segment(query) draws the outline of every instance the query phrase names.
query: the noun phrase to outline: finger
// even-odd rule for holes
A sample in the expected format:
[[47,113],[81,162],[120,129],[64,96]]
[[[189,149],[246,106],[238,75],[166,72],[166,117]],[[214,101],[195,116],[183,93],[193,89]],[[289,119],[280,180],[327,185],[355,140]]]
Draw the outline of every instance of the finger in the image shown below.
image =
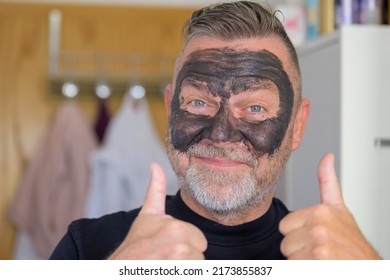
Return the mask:
[[206,251],[208,243],[207,244],[207,240],[205,236],[201,230],[192,224],[188,223],[187,224],[191,230],[191,235],[187,235],[190,236],[190,240],[189,241],[192,245],[194,247],[201,252],[202,252]]
[[192,253],[185,259],[188,260],[205,260],[205,257],[203,253],[201,252],[196,251]]
[[279,226],[279,231],[284,235],[286,235],[293,231],[298,229],[304,226],[307,220],[307,217],[311,215],[311,208],[305,208],[297,210],[296,210],[292,212],[287,215],[280,221]]
[[165,214],[166,189],[166,178],[163,170],[160,165],[156,163],[151,163],[151,178],[148,190],[140,213],[159,214]]
[[178,258],[174,257],[171,259],[176,259],[193,260],[205,260],[205,257],[203,253],[195,249],[192,249],[184,258],[183,256],[179,257]]
[[308,246],[308,241],[309,243],[310,239],[307,235],[309,234],[305,228],[300,228],[291,232],[287,235],[285,237],[282,241],[280,247],[281,252],[284,256],[288,257],[303,249]]
[[319,164],[318,171],[318,176],[320,188],[321,203],[329,205],[335,205],[344,204],[343,198],[342,196],[340,187],[334,166],[334,154],[326,154],[321,160]]
[[312,252],[312,248],[306,247],[304,248],[302,248],[302,250],[295,251],[294,253],[288,256],[285,256],[289,259],[287,260],[311,260],[315,259],[313,256]]
[[[176,245],[174,250],[171,249],[166,255],[164,255],[162,259],[171,260],[204,260],[205,258],[204,254],[195,248],[183,244],[183,246]],[[161,257],[160,257],[156,259],[161,259]]]

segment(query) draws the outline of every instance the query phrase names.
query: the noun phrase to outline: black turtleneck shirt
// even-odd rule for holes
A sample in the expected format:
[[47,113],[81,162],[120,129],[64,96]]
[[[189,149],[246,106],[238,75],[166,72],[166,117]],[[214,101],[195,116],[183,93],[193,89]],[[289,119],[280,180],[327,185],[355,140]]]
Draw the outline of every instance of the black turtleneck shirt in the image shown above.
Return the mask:
[[[225,226],[205,218],[192,211],[183,201],[179,193],[175,196],[168,196],[166,204],[166,213],[176,218],[193,224],[203,232],[208,242],[208,247],[204,254],[206,259],[213,260],[248,260],[255,259],[272,260],[285,259],[280,250],[280,244],[283,237],[278,230],[279,221],[289,212],[280,200],[274,198],[268,211],[262,216],[254,221],[236,226]],[[116,249],[126,236],[134,220],[137,216],[139,208],[128,212],[119,212],[107,215],[97,219],[82,219],[72,222],[69,227],[68,231],[59,243],[49,259],[85,259],[90,260],[101,259],[105,259]]]

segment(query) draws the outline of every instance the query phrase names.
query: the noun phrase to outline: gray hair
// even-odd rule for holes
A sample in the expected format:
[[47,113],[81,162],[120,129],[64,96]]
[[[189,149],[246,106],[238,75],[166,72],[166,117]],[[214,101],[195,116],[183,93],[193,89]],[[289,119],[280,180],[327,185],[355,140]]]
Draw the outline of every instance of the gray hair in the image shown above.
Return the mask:
[[295,48],[287,34],[283,25],[274,12],[258,3],[247,1],[236,1],[223,3],[213,4],[200,9],[193,12],[192,16],[188,19],[183,27],[182,33],[185,46],[193,37],[200,36],[205,36],[218,38],[227,41],[237,39],[241,39],[259,37],[275,36],[281,39],[287,48],[292,64],[297,71],[299,88],[300,86],[300,68]]

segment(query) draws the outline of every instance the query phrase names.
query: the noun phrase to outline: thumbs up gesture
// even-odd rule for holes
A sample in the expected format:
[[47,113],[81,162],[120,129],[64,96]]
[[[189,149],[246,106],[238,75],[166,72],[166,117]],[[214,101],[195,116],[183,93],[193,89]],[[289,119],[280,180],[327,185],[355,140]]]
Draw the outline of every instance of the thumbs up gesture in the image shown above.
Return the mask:
[[352,215],[346,207],[343,200],[338,180],[334,168],[334,158],[332,154],[327,154],[321,159],[318,170],[321,199],[321,204],[295,211],[287,215],[280,223],[279,228],[282,234],[285,236],[281,244],[281,252],[289,259],[380,259],[379,256],[363,236],[357,224]]
[[202,232],[192,224],[178,220],[170,216],[165,213],[166,187],[166,182],[165,175],[161,167],[157,164],[152,164],[151,169],[152,173],[149,188],[145,199],[144,204],[121,245],[116,249],[109,259],[204,259],[203,253],[207,247],[207,242]]

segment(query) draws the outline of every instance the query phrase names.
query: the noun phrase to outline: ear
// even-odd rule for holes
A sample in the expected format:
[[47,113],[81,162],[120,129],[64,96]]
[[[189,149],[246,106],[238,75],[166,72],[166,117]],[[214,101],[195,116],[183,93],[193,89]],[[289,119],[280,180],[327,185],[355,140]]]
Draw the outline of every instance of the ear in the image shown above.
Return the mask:
[[308,99],[302,99],[299,108],[298,108],[294,122],[293,131],[293,137],[291,149],[294,150],[298,149],[301,143],[306,125],[310,112],[310,103]]
[[166,111],[169,117],[170,114],[171,106],[172,87],[172,84],[168,84],[165,90],[165,93],[164,98]]

